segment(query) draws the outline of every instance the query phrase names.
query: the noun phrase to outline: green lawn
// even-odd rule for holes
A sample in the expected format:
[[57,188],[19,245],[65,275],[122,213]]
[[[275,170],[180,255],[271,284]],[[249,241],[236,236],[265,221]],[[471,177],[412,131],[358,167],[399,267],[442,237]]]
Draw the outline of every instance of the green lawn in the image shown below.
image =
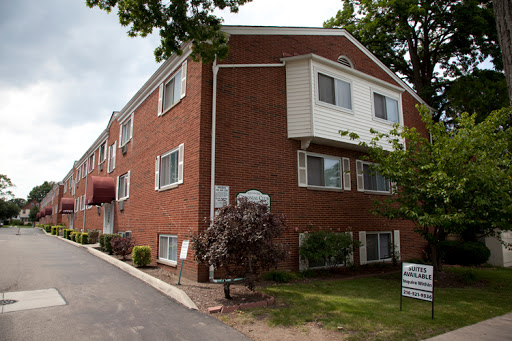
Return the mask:
[[[431,319],[431,303],[407,298],[403,298],[403,311],[400,311],[400,273],[381,277],[374,277],[341,281],[316,281],[305,284],[297,283],[266,287],[265,292],[276,297],[277,307],[270,310],[269,325],[300,325],[313,321],[320,322],[326,328],[335,330],[339,327],[343,328],[341,332],[351,340],[366,340],[370,339],[385,340],[423,339],[510,312],[512,311],[512,270],[501,268],[479,268],[474,270],[477,279],[485,281],[485,285],[461,288],[435,288],[435,319]],[[462,274],[468,268],[451,268],[446,270]]]

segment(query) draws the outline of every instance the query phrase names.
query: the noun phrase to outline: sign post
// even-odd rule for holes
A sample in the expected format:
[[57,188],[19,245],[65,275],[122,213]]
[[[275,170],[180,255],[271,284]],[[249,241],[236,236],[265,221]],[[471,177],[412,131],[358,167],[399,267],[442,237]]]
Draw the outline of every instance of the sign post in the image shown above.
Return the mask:
[[403,296],[425,301],[432,302],[432,319],[434,319],[434,277],[433,266],[420,264],[406,263],[402,263],[401,297],[400,300],[400,310],[402,310],[402,298]]
[[189,240],[184,240],[182,243],[182,245],[180,255],[180,260],[182,260],[180,271],[179,278],[177,285],[181,285],[180,280],[181,282],[181,277],[184,261],[184,259],[185,261],[187,256],[189,245]]

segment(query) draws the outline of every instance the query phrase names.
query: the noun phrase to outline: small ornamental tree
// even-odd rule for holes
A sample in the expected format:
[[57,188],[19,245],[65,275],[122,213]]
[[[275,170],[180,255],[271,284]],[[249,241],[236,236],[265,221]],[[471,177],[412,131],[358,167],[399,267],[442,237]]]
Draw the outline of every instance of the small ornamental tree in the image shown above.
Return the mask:
[[226,299],[231,299],[230,292],[230,285],[237,278],[242,278],[249,289],[254,290],[255,282],[259,274],[272,268],[276,268],[279,262],[285,259],[288,255],[287,247],[283,244],[276,241],[286,227],[284,215],[276,215],[271,213],[266,205],[249,201],[241,198],[237,205],[229,205],[221,208],[212,223],[206,230],[191,238],[196,259],[201,263],[222,270],[224,282],[224,293]]
[[113,252],[116,255],[122,256],[122,260],[126,260],[126,256],[132,253],[132,250],[134,246],[134,242],[130,238],[117,236],[114,236],[110,241]]

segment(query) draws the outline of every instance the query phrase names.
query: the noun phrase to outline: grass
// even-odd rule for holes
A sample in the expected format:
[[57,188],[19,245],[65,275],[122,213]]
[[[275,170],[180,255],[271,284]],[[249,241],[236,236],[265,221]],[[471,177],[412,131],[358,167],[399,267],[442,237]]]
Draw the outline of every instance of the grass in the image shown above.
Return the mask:
[[[431,303],[407,298],[403,298],[403,310],[400,312],[400,274],[340,281],[318,281],[307,283],[296,283],[266,287],[265,292],[276,297],[277,309],[267,310],[269,325],[274,326],[299,326],[309,322],[321,323],[325,328],[335,330],[341,327],[340,333],[349,340],[414,340],[427,338],[512,311],[512,270],[501,268],[477,268],[470,270],[476,279],[485,281],[486,285],[461,288],[435,288],[435,320],[431,319]],[[462,276],[468,272],[467,268],[451,268],[446,270],[455,272]],[[255,317],[263,312],[254,311]]]

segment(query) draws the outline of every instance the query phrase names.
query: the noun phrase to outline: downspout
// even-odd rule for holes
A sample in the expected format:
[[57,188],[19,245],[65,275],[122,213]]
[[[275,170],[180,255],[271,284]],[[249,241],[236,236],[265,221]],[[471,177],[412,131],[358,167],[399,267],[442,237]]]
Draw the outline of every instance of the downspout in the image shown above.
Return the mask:
[[[84,205],[84,210],[83,225],[82,232],[85,232],[85,228],[86,214],[87,208],[86,206],[88,205]],[[85,194],[86,196],[87,188],[88,179],[88,175],[87,173],[86,178],[85,190]],[[84,200],[85,202],[85,197]],[[87,169],[86,171],[88,171]]]
[[[218,65],[215,58],[212,68],[213,72],[212,107],[212,126],[211,131],[212,135],[211,140],[211,167],[210,212],[210,223],[212,223],[215,216],[215,170],[216,164],[215,159],[216,137],[216,113],[217,91],[217,76],[220,68],[248,68],[277,67],[281,67],[285,66],[285,61],[277,64],[224,64]],[[209,278],[210,282],[219,283],[223,283],[231,280],[214,279],[214,270],[213,266],[210,266],[209,271]],[[243,280],[242,278],[238,278],[233,281]]]

